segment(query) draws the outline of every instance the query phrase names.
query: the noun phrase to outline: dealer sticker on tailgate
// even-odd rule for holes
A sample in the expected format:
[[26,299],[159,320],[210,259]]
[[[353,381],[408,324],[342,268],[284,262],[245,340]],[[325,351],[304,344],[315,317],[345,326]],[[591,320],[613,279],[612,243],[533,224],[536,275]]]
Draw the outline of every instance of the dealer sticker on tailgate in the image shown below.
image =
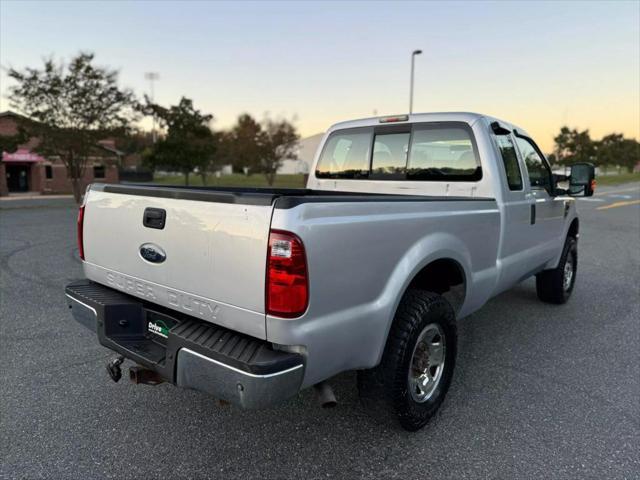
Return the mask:
[[149,332],[164,338],[168,338],[169,331],[176,323],[173,319],[156,313],[147,311],[147,321],[148,319],[147,329]]

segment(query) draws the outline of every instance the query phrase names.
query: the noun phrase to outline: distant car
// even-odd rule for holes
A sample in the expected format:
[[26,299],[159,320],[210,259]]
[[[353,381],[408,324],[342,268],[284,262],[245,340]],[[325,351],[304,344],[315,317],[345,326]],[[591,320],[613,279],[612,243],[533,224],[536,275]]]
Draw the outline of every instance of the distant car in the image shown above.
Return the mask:
[[[504,121],[473,113],[433,113],[358,120],[333,125],[321,142],[306,189],[207,188],[92,184],[77,218],[79,250],[87,279],[67,285],[66,294],[76,320],[96,332],[100,343],[139,365],[129,370],[132,380],[143,383],[171,382],[181,387],[197,389],[246,408],[265,407],[295,395],[300,389],[316,385],[326,402],[332,399],[326,380],[341,372],[358,369],[359,392],[371,410],[397,419],[407,431],[423,427],[443,401],[453,375],[457,347],[456,321],[474,312],[494,296],[535,274],[539,299],[560,305],[569,299],[576,280],[579,224],[572,195],[592,195],[594,167],[583,163],[572,168],[569,191],[558,189],[547,161],[527,132]],[[116,380],[123,357],[108,366]]]

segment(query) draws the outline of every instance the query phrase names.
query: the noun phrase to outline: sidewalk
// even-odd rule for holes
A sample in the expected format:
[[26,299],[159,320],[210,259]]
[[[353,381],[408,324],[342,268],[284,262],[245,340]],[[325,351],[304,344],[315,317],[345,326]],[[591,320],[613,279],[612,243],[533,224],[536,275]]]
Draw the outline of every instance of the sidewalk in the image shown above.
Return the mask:
[[0,210],[5,209],[28,208],[52,208],[77,207],[72,195],[42,195],[31,192],[30,193],[20,194],[13,194],[10,196],[4,196],[0,197]]

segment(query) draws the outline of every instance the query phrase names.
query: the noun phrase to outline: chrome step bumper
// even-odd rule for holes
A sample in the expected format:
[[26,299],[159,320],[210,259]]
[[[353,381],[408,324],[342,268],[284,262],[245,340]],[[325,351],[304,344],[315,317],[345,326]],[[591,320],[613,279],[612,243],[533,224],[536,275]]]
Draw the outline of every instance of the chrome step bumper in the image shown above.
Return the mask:
[[[261,408],[269,406],[291,397],[299,391],[304,375],[304,357],[298,354],[274,350],[270,343],[191,317],[166,310],[96,283],[85,280],[69,284],[65,290],[69,306],[75,319],[97,335],[99,343],[144,367],[155,371],[165,380],[183,388],[198,390],[245,408]],[[150,323],[170,326],[159,335],[149,328]]]

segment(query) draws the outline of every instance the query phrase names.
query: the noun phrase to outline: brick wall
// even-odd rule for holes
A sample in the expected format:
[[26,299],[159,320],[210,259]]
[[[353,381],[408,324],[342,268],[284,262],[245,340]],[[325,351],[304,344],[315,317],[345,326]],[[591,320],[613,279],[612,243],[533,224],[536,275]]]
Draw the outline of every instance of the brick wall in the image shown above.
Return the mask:
[[7,196],[8,194],[8,189],[6,179],[6,171],[4,163],[0,160],[0,196]]
[[[65,194],[72,193],[71,181],[68,179],[65,166],[59,163],[51,164],[52,179],[46,179],[46,165],[42,165],[41,173],[42,183],[42,192],[46,194]],[[89,183],[97,182],[102,183],[118,183],[119,179],[117,166],[113,165],[105,166],[105,178],[94,178],[94,173],[93,168],[90,164],[86,169],[82,181],[82,190],[84,190]]]
[[[63,163],[55,158],[43,163],[32,164],[30,168],[29,181],[29,187],[31,191],[40,192],[47,194],[67,194],[72,193],[71,183],[67,176],[66,169]],[[106,156],[92,158],[85,170],[82,182],[82,190],[91,182],[118,183],[119,179],[116,155],[107,153]],[[16,116],[12,114],[4,115],[0,116],[0,136],[13,136],[18,132]],[[6,171],[4,162],[0,161],[0,196],[9,195],[6,181]],[[19,147],[33,150],[39,143],[39,138],[32,138]],[[104,178],[94,178],[94,165],[104,165]],[[51,178],[46,178],[47,165],[51,167]]]
[[[0,119],[0,136],[15,136],[18,132],[18,126],[15,117],[11,116],[2,116]],[[38,138],[32,137],[24,144],[19,147],[24,148],[31,150],[37,146],[40,143]]]

